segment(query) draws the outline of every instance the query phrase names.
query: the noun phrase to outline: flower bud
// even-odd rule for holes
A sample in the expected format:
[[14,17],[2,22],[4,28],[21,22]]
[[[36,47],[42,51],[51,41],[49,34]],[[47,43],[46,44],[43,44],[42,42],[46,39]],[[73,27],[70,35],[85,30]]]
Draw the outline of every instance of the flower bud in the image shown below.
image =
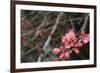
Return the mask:
[[65,56],[65,54],[63,53],[59,56],[59,60],[63,60]]
[[89,42],[89,34],[84,32],[85,31],[81,32],[81,37],[80,37],[83,42],[84,44],[85,42],[85,44]]
[[65,48],[62,46],[60,46],[60,49],[63,50]]
[[61,51],[61,49],[59,48],[54,48],[52,52],[53,54],[58,55]]
[[78,43],[78,47],[83,47],[83,43]]
[[76,48],[74,48],[75,55],[76,53],[78,55],[79,54],[79,50]]
[[68,59],[70,56],[70,52],[68,50],[65,54],[65,58]]

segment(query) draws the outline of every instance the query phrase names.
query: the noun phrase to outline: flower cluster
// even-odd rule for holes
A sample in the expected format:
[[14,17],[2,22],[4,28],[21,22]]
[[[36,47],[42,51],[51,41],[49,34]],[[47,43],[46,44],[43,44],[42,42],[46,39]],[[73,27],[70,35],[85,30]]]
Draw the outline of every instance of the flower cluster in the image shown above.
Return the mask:
[[70,32],[64,34],[61,39],[62,45],[61,44],[60,48],[54,48],[52,52],[53,54],[58,55],[57,61],[58,60],[62,60],[70,58],[70,55],[72,49],[74,51],[76,55],[78,55],[80,51],[79,50],[79,49],[89,42],[89,34],[83,31],[79,34],[81,35],[76,35],[76,33],[72,30],[68,31]]

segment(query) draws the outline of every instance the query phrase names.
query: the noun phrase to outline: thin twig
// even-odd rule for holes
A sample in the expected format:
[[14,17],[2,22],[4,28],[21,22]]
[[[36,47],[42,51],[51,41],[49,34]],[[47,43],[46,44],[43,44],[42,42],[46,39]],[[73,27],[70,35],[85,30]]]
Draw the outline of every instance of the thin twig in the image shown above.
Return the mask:
[[20,36],[22,37],[28,35],[35,32],[34,31],[33,29],[29,31],[30,32],[24,33]]
[[[47,16],[43,18],[45,19],[43,21],[37,28],[38,29],[42,28],[42,27],[46,22]],[[36,33],[35,36],[30,40],[28,41],[30,42],[26,42],[24,46],[25,46],[31,42],[31,41],[35,41],[33,40],[37,38],[37,37]],[[25,55],[24,56],[28,54],[34,50],[35,49],[32,49],[28,50],[25,54],[24,52]],[[32,30],[32,32],[33,32],[33,31]]]
[[69,19],[73,30],[75,30],[75,29],[72,19],[71,18]]
[[22,37],[30,34],[34,32],[36,32],[34,31],[43,27],[43,26],[46,22],[47,16],[45,16],[43,21],[37,28],[33,30],[33,29],[30,31],[26,33],[24,33],[20,36]]
[[86,15],[85,20],[81,29],[81,31],[84,31],[86,28],[88,19],[88,15],[87,17]]
[[[37,58],[40,60],[37,60],[38,62],[41,61],[42,57],[45,56],[46,53],[46,49],[51,40],[52,36],[53,35],[49,35],[43,47],[44,52],[45,54],[41,53],[41,55]],[[60,19],[63,14],[63,12],[60,12],[62,13],[58,14],[57,18],[52,30],[51,29],[51,34],[54,34],[55,30],[56,30],[57,26],[59,23]]]

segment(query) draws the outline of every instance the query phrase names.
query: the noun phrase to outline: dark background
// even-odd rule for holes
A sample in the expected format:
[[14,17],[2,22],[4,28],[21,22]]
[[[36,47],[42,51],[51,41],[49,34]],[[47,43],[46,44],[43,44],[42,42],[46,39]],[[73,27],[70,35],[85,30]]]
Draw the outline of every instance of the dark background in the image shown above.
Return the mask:
[[[25,10],[21,10],[21,62],[37,62],[41,54],[45,54],[46,55],[42,57],[40,62],[51,61],[55,61],[53,60],[57,57],[56,56],[52,54],[52,49],[55,47],[59,47],[61,44],[61,39],[62,35],[63,35],[71,29],[74,28],[76,33],[79,33],[80,31],[83,27],[84,21],[86,16],[88,16],[88,20],[85,27],[84,32],[85,30],[88,34],[89,32],[89,14],[87,13],[83,13],[67,12],[63,12],[47,11],[41,11]],[[77,55],[73,52],[72,51],[71,55],[69,59],[66,59],[66,61],[69,60],[84,60],[89,59],[89,43],[85,45],[80,49],[80,53]],[[51,32],[52,30],[54,25],[55,25],[57,18],[57,16],[61,13],[63,13],[58,22],[57,28],[56,29],[54,33],[52,35]],[[51,38],[49,43],[46,48],[44,52],[43,48],[45,43],[46,43],[47,39],[50,35],[51,36],[53,37]],[[40,32],[39,34],[36,32]],[[71,24],[73,23],[73,25]],[[71,22],[72,20],[72,23]]]

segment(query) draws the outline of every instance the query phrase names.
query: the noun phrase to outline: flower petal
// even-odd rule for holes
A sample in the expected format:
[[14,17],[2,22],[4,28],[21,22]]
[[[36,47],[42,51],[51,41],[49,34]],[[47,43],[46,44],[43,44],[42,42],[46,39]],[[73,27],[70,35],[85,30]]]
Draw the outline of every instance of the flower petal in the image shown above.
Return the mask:
[[61,51],[61,49],[59,48],[54,48],[52,52],[53,54],[58,55]]
[[63,60],[65,56],[65,54],[63,53],[59,56],[59,60]]
[[78,50],[80,49],[74,48],[75,55],[76,53],[78,55],[80,51]]
[[70,56],[70,52],[68,50],[65,54],[65,58],[68,59]]

